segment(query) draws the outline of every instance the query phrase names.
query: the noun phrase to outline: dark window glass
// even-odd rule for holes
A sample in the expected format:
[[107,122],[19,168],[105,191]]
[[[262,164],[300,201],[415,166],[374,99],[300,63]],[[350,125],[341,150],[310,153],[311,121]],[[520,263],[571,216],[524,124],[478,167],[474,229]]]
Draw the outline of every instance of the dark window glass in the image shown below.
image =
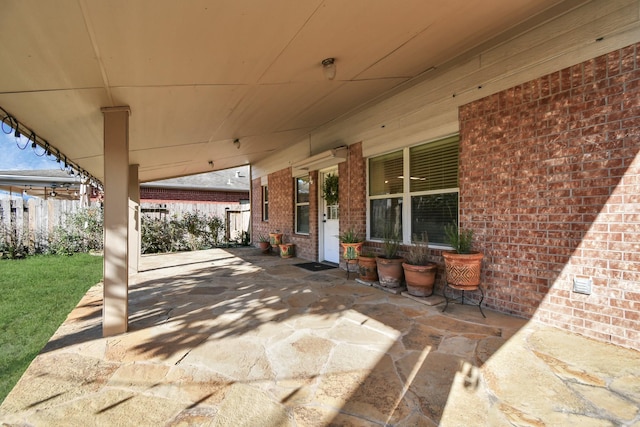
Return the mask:
[[457,223],[458,213],[458,192],[450,193],[415,196],[411,197],[411,236],[421,235],[426,232],[430,243],[446,244],[444,232],[445,225],[455,222]]
[[371,226],[371,239],[383,239],[386,233],[390,232],[396,234],[401,240],[402,232],[402,198],[389,198],[385,199],[376,199],[370,201]]

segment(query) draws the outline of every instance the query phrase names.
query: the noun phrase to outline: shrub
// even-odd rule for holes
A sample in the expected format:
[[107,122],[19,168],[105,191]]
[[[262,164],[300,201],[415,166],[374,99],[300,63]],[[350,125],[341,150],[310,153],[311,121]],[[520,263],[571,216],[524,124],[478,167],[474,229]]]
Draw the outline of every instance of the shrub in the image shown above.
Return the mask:
[[[22,233],[18,232],[14,224],[8,225],[0,220],[0,257],[11,258],[21,258],[30,254],[46,252],[51,254],[66,255],[103,249],[103,211],[97,207],[90,207],[76,212],[65,214],[60,225],[55,227],[46,239],[46,233],[37,232],[30,236],[27,229]],[[141,217],[141,253],[157,253],[205,249],[220,246],[223,242],[225,224],[224,220],[214,215],[208,216],[197,212],[186,212],[181,217],[174,215],[167,219],[152,218],[146,214]],[[242,244],[249,244],[249,233],[238,233],[238,239],[242,239]]]
[[63,219],[61,225],[54,228],[49,240],[49,246],[48,250],[50,254],[69,255],[80,252],[88,252],[92,250],[103,250],[103,214],[101,209],[96,207],[91,207],[72,213],[66,214]]
[[225,223],[221,218],[214,216],[208,216],[195,212],[186,212],[181,218],[174,214],[169,220],[165,219],[152,218],[145,214],[142,218],[141,253],[155,253],[205,249],[218,246],[221,242],[220,237],[225,228]]
[[186,233],[186,241],[188,250],[198,250],[206,248],[207,221],[205,217],[201,215],[197,212],[187,212],[183,214],[182,221],[182,227]]
[[225,228],[225,224],[223,220],[216,216],[211,216],[207,218],[206,222],[210,235],[210,244],[214,247],[219,245],[221,240],[220,238],[223,233]]
[[141,223],[141,253],[154,253],[169,252],[173,250],[172,245],[172,236],[170,231],[171,229],[169,221],[158,219],[157,218],[153,219],[146,215],[143,215]]
[[9,226],[0,221],[0,254],[1,252],[0,258],[4,257],[12,259],[25,257],[29,252],[29,248],[28,241],[29,243],[28,233],[19,233],[14,223]]

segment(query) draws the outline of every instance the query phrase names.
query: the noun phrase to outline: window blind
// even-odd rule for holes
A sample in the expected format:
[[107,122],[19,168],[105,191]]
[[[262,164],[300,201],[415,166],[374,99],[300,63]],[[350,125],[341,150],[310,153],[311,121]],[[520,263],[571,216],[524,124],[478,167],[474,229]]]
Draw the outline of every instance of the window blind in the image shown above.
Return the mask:
[[456,188],[458,187],[458,168],[459,146],[459,137],[455,136],[431,143],[424,144],[410,149],[410,192],[429,191]]
[[398,151],[370,159],[369,164],[370,188],[370,195],[373,196],[389,194],[397,194],[403,192],[403,155],[402,151]]

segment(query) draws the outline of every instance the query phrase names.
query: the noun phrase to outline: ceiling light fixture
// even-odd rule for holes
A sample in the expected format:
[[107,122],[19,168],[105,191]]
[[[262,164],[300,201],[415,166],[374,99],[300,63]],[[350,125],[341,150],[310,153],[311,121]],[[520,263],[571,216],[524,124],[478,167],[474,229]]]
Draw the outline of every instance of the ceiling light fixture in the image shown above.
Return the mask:
[[323,67],[323,71],[324,75],[327,80],[333,80],[335,77],[336,73],[336,69],[335,58],[327,58],[321,61],[321,63]]

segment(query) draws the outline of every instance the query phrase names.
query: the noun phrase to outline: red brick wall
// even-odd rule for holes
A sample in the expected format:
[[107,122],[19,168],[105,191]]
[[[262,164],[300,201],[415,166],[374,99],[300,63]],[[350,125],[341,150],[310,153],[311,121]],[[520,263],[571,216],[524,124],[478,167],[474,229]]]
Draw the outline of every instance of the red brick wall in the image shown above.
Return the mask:
[[318,212],[318,200],[317,171],[310,173],[310,214],[310,235],[295,234],[295,180],[292,176],[290,167],[268,175],[269,202],[269,221],[262,221],[262,191],[260,179],[253,180],[252,218],[253,232],[256,237],[261,234],[266,236],[271,232],[278,232],[283,233],[283,240],[288,243],[294,243],[296,256],[304,259],[317,260],[318,254]]
[[346,161],[339,164],[339,168],[338,172],[339,180],[340,234],[352,228],[364,238],[366,235],[366,164],[362,154],[362,143],[360,142],[350,146],[348,152],[348,157]]
[[[640,45],[634,45],[562,70],[461,107],[459,112],[461,133],[460,200],[461,226],[476,230],[476,248],[485,252],[484,281],[487,291],[486,304],[491,308],[538,320],[605,341],[640,349],[640,132]],[[592,277],[593,287],[591,296],[572,292],[575,275]]]
[[148,201],[150,200],[157,203],[164,203],[172,201],[205,201],[231,203],[239,203],[240,199],[249,200],[249,192],[214,191],[196,190],[187,190],[149,187],[140,187],[140,196],[141,200]]
[[293,198],[294,184],[290,167],[271,174],[268,176],[269,199],[269,232],[276,232],[283,233],[283,241],[289,243],[296,243],[291,240],[294,228],[294,202]]
[[[350,229],[355,230],[364,240],[366,233],[366,161],[363,157],[362,152],[362,143],[360,142],[349,146],[347,161],[340,163],[338,168],[339,184],[339,229],[341,234]],[[345,263],[341,258],[340,263],[343,268],[347,268]]]
[[[291,176],[291,169],[287,168],[269,175],[268,180],[270,201],[269,202],[269,221],[265,223],[262,219],[261,182],[258,178],[253,181],[252,219],[253,223],[254,237],[262,234],[266,235],[275,230],[279,230],[285,234],[285,240],[296,244],[296,257],[312,260],[318,260],[319,207],[318,200],[319,196],[318,171],[311,171],[310,176],[310,232],[308,236],[304,235],[294,234],[295,226],[295,180]],[[340,234],[352,227],[362,236],[366,236],[366,171],[365,160],[362,155],[362,143],[357,143],[349,147],[349,155],[346,161],[339,164],[340,224]]]
[[253,243],[257,245],[259,236],[263,236],[268,237],[268,233],[270,232],[268,221],[263,221],[262,189],[261,178],[252,180],[251,216],[252,232],[251,234]]

